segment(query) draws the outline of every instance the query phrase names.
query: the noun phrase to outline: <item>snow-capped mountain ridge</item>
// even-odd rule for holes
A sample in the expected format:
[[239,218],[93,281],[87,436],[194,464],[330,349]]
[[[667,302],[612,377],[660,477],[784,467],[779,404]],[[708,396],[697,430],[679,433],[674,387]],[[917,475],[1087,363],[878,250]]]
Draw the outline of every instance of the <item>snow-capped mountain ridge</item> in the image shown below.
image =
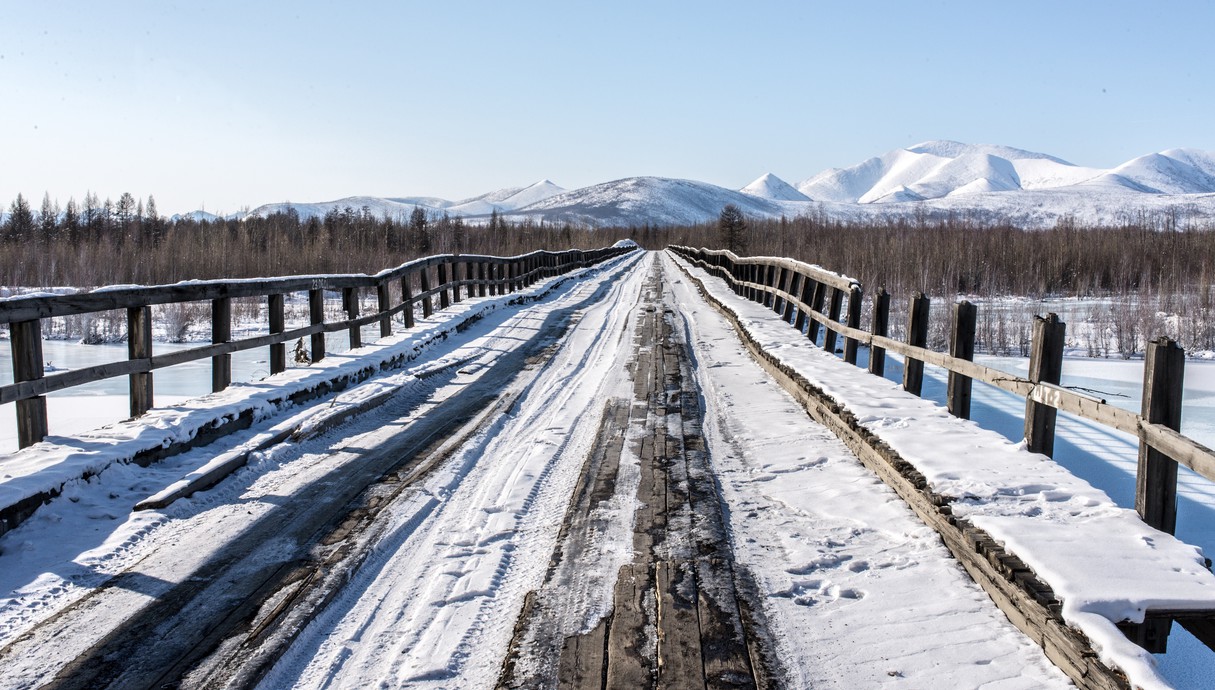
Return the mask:
[[1112,225],[1155,214],[1181,214],[1191,222],[1215,225],[1215,152],[1178,148],[1141,156],[1109,169],[1079,166],[1053,156],[1000,145],[976,145],[936,139],[886,153],[845,168],[831,168],[792,186],[769,172],[737,191],[698,181],[655,177],[630,177],[567,191],[546,178],[526,187],[505,188],[456,202],[434,197],[353,197],[320,203],[267,204],[250,212],[261,217],[291,207],[303,217],[322,216],[334,207],[368,208],[375,216],[405,217],[418,206],[433,214],[459,215],[475,225],[496,212],[509,218],[601,226],[673,225],[713,221],[726,203],[738,205],[751,218],[811,215],[849,221],[882,222],[904,218],[967,218],[983,224],[1005,223],[1027,227],[1050,227],[1065,217],[1092,225]]

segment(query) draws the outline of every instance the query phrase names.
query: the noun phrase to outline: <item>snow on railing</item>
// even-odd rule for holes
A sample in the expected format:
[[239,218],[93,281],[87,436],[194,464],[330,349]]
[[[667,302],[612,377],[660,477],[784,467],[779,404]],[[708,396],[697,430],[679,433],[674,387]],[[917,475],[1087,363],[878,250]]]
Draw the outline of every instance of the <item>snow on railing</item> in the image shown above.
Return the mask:
[[[420,258],[373,275],[343,274],[233,280],[188,281],[160,286],[112,286],[75,294],[38,294],[0,299],[0,324],[9,324],[15,383],[0,386],[0,403],[16,402],[19,444],[23,448],[43,440],[48,432],[45,394],[125,374],[130,378],[130,416],[138,417],[153,407],[153,370],[211,357],[213,391],[224,390],[231,382],[231,353],[269,346],[271,375],[286,371],[286,342],[309,337],[311,346],[305,357],[314,363],[325,356],[325,333],[348,330],[351,348],[361,347],[361,327],[379,322],[381,338],[392,334],[392,320],[400,314],[405,328],[414,328],[414,313],[419,307],[426,318],[437,308],[442,310],[466,297],[506,294],[523,289],[541,279],[569,272],[632,251],[636,247],[610,247],[593,250],[539,251],[512,257],[453,254]],[[102,312],[125,309],[129,359],[46,376],[42,354],[42,319]],[[151,305],[211,301],[211,345],[153,355]],[[267,299],[269,335],[232,340],[232,298],[258,297]],[[309,325],[289,330],[285,327],[285,294],[306,291],[309,305]],[[341,292],[346,319],[325,322],[324,292]],[[375,288],[378,306],[374,313],[360,316],[360,290]]]

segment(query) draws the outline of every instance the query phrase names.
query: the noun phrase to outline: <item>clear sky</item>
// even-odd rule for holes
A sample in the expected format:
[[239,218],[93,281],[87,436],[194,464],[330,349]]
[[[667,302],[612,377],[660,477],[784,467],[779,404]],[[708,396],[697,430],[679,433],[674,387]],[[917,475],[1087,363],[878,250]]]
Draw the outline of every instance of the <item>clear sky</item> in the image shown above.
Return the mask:
[[767,171],[792,182],[929,138],[1002,144],[1048,153],[1085,166],[1106,167],[1173,146],[1215,150],[1215,2],[931,2],[667,2],[460,2],[67,2],[0,1],[0,204],[22,192],[37,205],[46,191],[63,203],[90,190],[102,197],[155,195],[165,214],[196,209],[230,212],[274,201],[326,201],[350,195],[463,197],[549,178],[568,189],[636,174],[687,177],[737,189]]

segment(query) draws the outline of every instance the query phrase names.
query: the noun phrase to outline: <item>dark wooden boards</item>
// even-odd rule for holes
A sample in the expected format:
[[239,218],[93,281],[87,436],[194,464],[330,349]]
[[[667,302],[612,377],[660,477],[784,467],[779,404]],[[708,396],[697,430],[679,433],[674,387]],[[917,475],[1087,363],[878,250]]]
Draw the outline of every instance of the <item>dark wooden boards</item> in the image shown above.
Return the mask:
[[[599,442],[584,470],[584,480],[591,484],[610,482],[613,490],[627,427],[632,429],[632,452],[639,460],[638,505],[633,523],[634,559],[619,570],[613,587],[612,613],[585,632],[555,641],[537,634],[537,629],[558,629],[544,619],[549,588],[541,587],[532,606],[522,616],[498,686],[503,687],[726,689],[765,686],[766,670],[752,668],[752,653],[762,636],[755,634],[737,594],[731,552],[701,430],[703,414],[693,380],[689,356],[673,328],[672,314],[662,308],[662,287],[657,266],[645,286],[635,334],[636,359],[632,367],[635,400],[629,404],[613,403],[607,408]],[[579,550],[570,542],[582,534],[589,496],[611,497],[607,487],[595,489],[578,484],[553,562]],[[558,647],[556,668],[546,673],[523,673],[518,667],[544,667],[543,652]],[[614,462],[602,462],[605,452],[614,456]]]

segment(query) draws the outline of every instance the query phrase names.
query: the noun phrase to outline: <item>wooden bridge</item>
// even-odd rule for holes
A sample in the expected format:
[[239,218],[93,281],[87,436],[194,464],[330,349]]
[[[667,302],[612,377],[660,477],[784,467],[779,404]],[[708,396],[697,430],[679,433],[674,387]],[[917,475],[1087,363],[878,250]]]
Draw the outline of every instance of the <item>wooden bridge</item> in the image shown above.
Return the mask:
[[[700,427],[704,414],[694,382],[692,359],[663,309],[663,279],[649,278],[633,334],[632,399],[609,401],[582,467],[545,575],[522,606],[497,682],[501,687],[779,687],[783,675],[766,638],[764,613],[751,583],[735,569],[727,523]],[[384,339],[465,300],[522,293],[547,279],[622,260],[631,247],[536,253],[516,257],[430,256],[378,274],[193,282],[169,286],[104,289],[75,295],[23,297],[0,301],[0,324],[9,324],[15,383],[0,387],[0,403],[15,402],[21,445],[33,453],[53,425],[46,412],[45,394],[112,377],[129,377],[131,417],[137,418],[154,408],[153,371],[184,362],[210,358],[215,392],[231,385],[231,353],[268,347],[272,375],[287,370],[286,343],[308,337],[312,363],[325,359],[325,333],[347,331],[352,349],[362,346],[361,327],[378,323]],[[317,500],[339,478],[346,488],[324,499],[324,511],[298,505],[274,520],[259,521],[235,553],[252,554],[263,540],[290,528],[307,550],[325,543],[324,557],[297,554],[271,564],[229,595],[237,603],[191,622],[179,619],[205,591],[187,581],[162,593],[152,613],[84,645],[73,661],[42,679],[54,687],[146,686],[251,687],[264,679],[309,621],[322,613],[339,591],[330,572],[355,572],[372,553],[358,535],[376,524],[392,497],[445,462],[455,447],[485,430],[489,412],[502,413],[518,402],[509,382],[551,350],[568,317],[503,358],[499,373],[442,402],[412,429],[370,453],[372,469],[330,477],[309,500]],[[856,365],[859,348],[869,347],[868,372],[882,376],[888,351],[902,356],[905,392],[921,395],[925,363],[948,370],[948,411],[968,419],[974,379],[1025,398],[1025,437],[1029,451],[1051,455],[1058,410],[1140,438],[1136,507],[1146,524],[1169,534],[1176,528],[1177,464],[1215,481],[1215,453],[1179,433],[1184,352],[1167,338],[1148,344],[1142,414],[1135,414],[1061,386],[1064,325],[1053,315],[1035,320],[1029,375],[1020,377],[973,362],[976,308],[965,301],[954,306],[949,353],[927,349],[928,297],[910,296],[906,341],[889,338],[890,295],[874,292],[871,325],[861,325],[863,289],[855,280],[790,259],[736,256],[726,251],[672,247],[687,280],[700,285],[688,266],[725,281],[736,295],[764,306],[813,345]],[[837,401],[760,344],[725,304],[700,290],[732,323],[757,362],[819,422],[833,432],[930,527],[991,600],[1079,687],[1130,687],[1122,670],[1101,661],[1090,639],[1063,620],[1061,600],[1021,557],[952,511],[953,501]],[[577,556],[570,545],[587,544],[603,527],[595,512],[615,495],[623,454],[639,458],[638,509],[631,531],[633,554],[612,586],[612,614],[578,635],[568,635],[553,613]],[[42,320],[115,310],[126,311],[129,359],[49,376],[42,371]],[[211,303],[211,344],[168,354],[153,353],[152,306],[187,302]],[[1164,651],[1173,620],[1210,646],[1215,646],[1215,611],[1150,611],[1144,623],[1122,625],[1126,635],[1151,651]],[[45,622],[0,648],[0,667],[73,629],[70,615]],[[232,340],[232,299],[265,300],[268,334]],[[143,464],[174,456],[255,423],[247,414],[180,444],[144,452],[131,460]],[[55,489],[0,507],[5,532],[16,527],[59,493]],[[284,306],[291,293],[307,294],[310,324],[287,330]],[[179,638],[151,654],[147,634],[172,620]],[[292,398],[298,404],[358,384],[348,377]],[[342,294],[345,319],[325,321],[324,293]],[[207,574],[208,581],[231,576],[241,559],[229,554]],[[375,292],[376,312],[360,314],[361,291]],[[364,370],[367,378],[403,363],[395,360]],[[218,482],[214,476],[174,498]],[[292,631],[279,637],[266,631],[284,626]],[[97,593],[91,606],[104,606],[106,594]]]

